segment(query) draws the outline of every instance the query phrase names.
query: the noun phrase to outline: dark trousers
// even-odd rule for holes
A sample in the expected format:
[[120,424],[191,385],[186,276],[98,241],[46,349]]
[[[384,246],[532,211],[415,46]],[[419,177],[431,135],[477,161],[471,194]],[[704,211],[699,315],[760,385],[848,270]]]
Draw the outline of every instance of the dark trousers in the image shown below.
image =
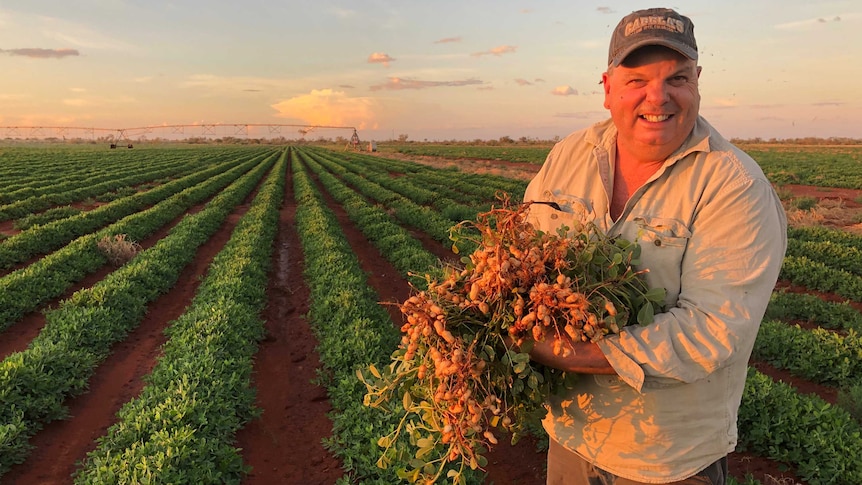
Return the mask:
[[[565,448],[551,438],[548,454],[548,464],[547,485],[649,485],[645,483],[619,477],[592,465],[577,454]],[[686,479],[669,483],[669,485],[725,485],[727,476],[727,457],[723,457],[695,475]]]

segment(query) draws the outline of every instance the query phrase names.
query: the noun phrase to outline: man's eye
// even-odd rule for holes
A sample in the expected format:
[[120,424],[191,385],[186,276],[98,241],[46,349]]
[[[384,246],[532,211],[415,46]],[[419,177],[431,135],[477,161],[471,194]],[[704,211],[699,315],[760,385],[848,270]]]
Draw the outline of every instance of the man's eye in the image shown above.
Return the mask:
[[679,86],[683,85],[688,82],[688,78],[685,76],[675,76],[670,79],[670,84],[674,85],[675,86]]

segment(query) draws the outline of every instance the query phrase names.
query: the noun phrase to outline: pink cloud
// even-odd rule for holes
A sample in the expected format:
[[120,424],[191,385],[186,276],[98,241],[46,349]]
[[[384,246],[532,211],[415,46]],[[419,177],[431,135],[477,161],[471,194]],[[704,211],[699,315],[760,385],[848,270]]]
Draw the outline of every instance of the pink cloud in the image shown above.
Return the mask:
[[396,60],[388,55],[387,53],[376,52],[371,54],[368,58],[367,63],[380,63],[387,67],[388,67],[390,62]]
[[485,83],[477,79],[472,79],[449,81],[426,81],[406,78],[390,77],[386,83],[378,85],[374,85],[369,88],[373,91],[387,90],[421,89],[439,87],[456,87],[472,85],[481,85]]
[[477,57],[485,55],[489,55],[500,56],[504,54],[513,53],[517,50],[517,46],[503,45],[491,49],[487,51],[472,53],[474,54],[470,54]]
[[6,50],[0,49],[0,53],[3,53],[14,56],[21,56],[33,58],[61,58],[69,56],[78,56],[80,52],[75,49],[66,49],[68,48],[58,49],[32,48],[21,48],[17,49],[8,49]]
[[551,91],[551,94],[556,95],[562,96],[577,95],[579,91],[567,85],[558,86]]

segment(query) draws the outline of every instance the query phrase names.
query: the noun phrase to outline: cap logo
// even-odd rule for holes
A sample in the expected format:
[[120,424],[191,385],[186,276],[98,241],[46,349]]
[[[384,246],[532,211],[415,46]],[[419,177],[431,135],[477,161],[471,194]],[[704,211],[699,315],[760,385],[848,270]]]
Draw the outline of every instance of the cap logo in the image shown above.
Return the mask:
[[682,20],[670,17],[654,16],[639,17],[626,24],[623,34],[627,37],[631,35],[639,33],[647,29],[661,29],[673,32],[681,33],[685,33],[685,27]]

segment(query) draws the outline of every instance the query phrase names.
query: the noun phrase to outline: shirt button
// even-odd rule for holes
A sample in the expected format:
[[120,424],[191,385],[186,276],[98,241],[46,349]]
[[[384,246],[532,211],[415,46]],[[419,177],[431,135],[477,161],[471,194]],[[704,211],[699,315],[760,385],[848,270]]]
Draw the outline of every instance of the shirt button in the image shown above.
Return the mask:
[[552,214],[550,215],[551,219],[557,219],[558,217],[558,215],[556,214]]
[[660,239],[656,239],[654,242],[654,245],[657,246],[661,246],[662,244],[661,240]]

